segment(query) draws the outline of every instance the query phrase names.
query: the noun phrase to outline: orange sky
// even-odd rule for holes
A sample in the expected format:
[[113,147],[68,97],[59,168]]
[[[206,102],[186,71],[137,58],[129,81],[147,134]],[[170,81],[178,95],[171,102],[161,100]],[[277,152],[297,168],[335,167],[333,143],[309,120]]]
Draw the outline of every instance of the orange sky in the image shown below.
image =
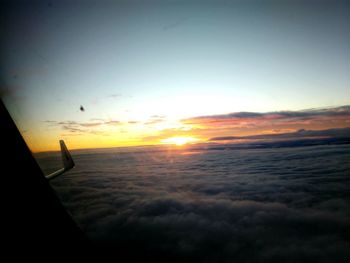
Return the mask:
[[235,136],[243,136],[265,134],[275,134],[293,132],[303,129],[310,130],[321,130],[335,128],[350,127],[350,106],[334,108],[298,111],[286,111],[262,113],[244,112],[207,116],[202,116],[178,120],[171,120],[164,116],[153,116],[143,121],[119,121],[108,119],[92,120],[88,122],[80,122],[71,120],[63,121],[46,121],[42,123],[43,127],[22,132],[25,139],[33,152],[54,150],[58,150],[58,139],[64,139],[71,149],[109,147],[167,144],[181,145],[188,143],[198,143],[208,142],[212,137]]

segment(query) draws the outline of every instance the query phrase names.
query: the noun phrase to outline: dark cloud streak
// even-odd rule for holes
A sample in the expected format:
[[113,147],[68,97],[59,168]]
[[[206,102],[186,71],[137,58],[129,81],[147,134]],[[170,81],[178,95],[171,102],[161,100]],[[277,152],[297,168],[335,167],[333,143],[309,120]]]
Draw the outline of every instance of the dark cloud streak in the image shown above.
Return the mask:
[[261,113],[251,112],[240,112],[225,114],[194,117],[189,119],[185,119],[185,121],[188,120],[215,119],[214,120],[226,119],[255,118],[271,118],[275,119],[292,118],[306,118],[318,116],[328,116],[326,117],[335,116],[350,116],[350,106],[341,106],[341,107],[321,109],[314,109],[299,111],[281,111]]
[[269,134],[264,134],[248,136],[232,136],[214,137],[209,139],[209,141],[227,141],[232,140],[230,141],[239,140],[261,140],[272,139],[276,140],[287,139],[313,138],[325,137],[330,138],[350,138],[350,127],[345,128],[332,129],[322,130],[305,130],[303,129],[296,132],[287,133]]

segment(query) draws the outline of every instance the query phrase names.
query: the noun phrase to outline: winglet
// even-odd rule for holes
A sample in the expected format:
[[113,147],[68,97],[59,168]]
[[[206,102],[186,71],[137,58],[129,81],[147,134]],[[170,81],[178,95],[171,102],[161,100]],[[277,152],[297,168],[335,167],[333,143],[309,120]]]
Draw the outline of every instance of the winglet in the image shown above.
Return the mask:
[[74,167],[75,165],[74,161],[73,160],[70,153],[67,148],[63,140],[60,140],[61,153],[63,165],[65,170],[68,170]]
[[71,169],[75,166],[75,164],[72,158],[70,153],[67,148],[63,140],[60,140],[61,153],[63,165],[64,167],[50,174],[45,176],[48,180],[50,180],[58,176]]

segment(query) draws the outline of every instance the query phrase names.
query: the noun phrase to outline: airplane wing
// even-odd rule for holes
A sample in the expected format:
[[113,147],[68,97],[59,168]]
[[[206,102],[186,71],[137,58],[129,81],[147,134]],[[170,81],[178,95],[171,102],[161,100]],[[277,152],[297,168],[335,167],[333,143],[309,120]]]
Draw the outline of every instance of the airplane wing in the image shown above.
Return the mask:
[[50,174],[45,176],[48,180],[50,180],[58,176],[71,169],[75,166],[75,164],[72,158],[70,153],[67,148],[63,140],[60,140],[61,153],[63,165],[63,168],[60,169]]

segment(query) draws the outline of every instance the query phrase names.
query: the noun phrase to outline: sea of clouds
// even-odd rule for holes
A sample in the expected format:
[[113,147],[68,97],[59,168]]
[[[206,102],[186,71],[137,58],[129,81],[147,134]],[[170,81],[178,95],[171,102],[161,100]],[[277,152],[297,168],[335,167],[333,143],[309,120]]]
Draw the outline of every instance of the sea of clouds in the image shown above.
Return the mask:
[[202,262],[350,262],[350,145],[322,145],[321,146],[272,148],[259,149],[209,148],[180,148],[164,147],[134,148],[127,150],[114,149],[81,151],[71,153],[77,165],[72,171],[52,181],[52,185],[65,206],[82,229],[93,242],[118,257],[121,250],[127,253],[135,253],[149,259],[163,259],[167,261]]

